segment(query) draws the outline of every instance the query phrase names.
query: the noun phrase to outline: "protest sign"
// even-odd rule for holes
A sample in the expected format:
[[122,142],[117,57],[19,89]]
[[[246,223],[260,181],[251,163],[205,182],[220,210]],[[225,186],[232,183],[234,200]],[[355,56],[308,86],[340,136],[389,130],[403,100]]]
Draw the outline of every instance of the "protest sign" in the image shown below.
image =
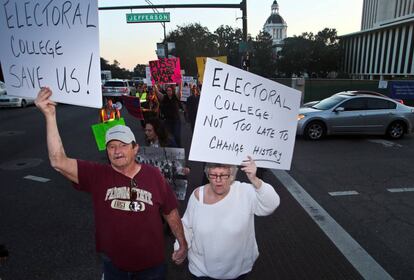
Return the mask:
[[186,195],[187,185],[187,179],[184,174],[185,162],[185,150],[182,148],[174,148],[152,147],[140,147],[140,151],[137,155],[138,162],[143,163],[150,164],[159,168],[161,172],[164,176],[177,195],[177,199],[184,200]]
[[297,117],[301,96],[301,92],[256,75],[211,59],[207,59],[204,81],[201,94],[193,137],[190,150],[189,159],[195,161],[213,162],[238,165],[250,155],[255,161],[258,167],[263,167],[277,169],[289,169],[291,164],[297,124]]
[[182,94],[180,102],[181,101],[186,101],[187,99],[191,94],[191,87],[193,83],[194,85],[194,78],[191,76],[183,76],[183,81]]
[[151,61],[149,63],[152,84],[158,83],[159,84],[163,84],[180,83],[182,79],[180,69],[180,62],[179,58],[160,58],[162,59]]
[[48,1],[38,0],[28,1],[8,0],[3,2],[0,12],[0,33],[2,37],[0,41],[0,59],[7,88],[8,94],[34,98],[41,87],[46,86],[50,87],[54,93],[52,97],[53,101],[97,108],[102,107],[98,19],[97,0],[80,0],[66,1],[62,0]]
[[96,143],[99,151],[102,151],[106,149],[105,140],[106,132],[112,127],[118,125],[125,125],[125,122],[123,118],[119,118],[121,119],[115,119],[110,121],[97,124],[95,124],[91,126]]
[[[207,57],[196,57],[196,61],[198,72],[198,79],[202,84],[203,80],[204,74],[206,62]],[[219,56],[215,57],[209,57],[209,58],[225,63],[227,63],[227,56]]]
[[148,65],[147,67],[146,65],[145,70],[146,75],[145,82],[147,85],[148,86],[152,86],[151,77],[150,67]]

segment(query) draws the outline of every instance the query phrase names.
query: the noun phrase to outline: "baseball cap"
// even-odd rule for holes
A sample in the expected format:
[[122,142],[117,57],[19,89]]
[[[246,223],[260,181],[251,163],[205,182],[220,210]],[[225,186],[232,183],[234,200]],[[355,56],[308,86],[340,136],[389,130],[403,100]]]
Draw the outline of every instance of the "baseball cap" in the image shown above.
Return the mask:
[[128,126],[122,125],[116,125],[108,130],[106,133],[105,141],[105,145],[107,145],[110,141],[114,140],[118,140],[124,143],[128,144],[132,142],[136,142],[135,137],[131,130]]

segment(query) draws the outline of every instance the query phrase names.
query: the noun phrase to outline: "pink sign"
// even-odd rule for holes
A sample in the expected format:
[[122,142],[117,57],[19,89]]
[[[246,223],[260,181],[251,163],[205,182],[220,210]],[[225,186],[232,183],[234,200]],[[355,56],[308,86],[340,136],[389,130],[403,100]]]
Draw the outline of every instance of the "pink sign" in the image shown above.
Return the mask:
[[182,78],[180,68],[180,58],[160,58],[162,59],[151,61],[149,62],[151,77],[152,84],[159,83],[157,84],[162,84],[181,83]]

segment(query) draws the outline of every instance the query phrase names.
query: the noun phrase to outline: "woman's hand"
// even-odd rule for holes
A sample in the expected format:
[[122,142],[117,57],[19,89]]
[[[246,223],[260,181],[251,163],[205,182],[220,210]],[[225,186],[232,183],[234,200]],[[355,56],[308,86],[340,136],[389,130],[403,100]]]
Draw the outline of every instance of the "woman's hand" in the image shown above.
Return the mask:
[[257,168],[257,167],[254,161],[251,157],[252,156],[248,156],[248,159],[243,161],[241,165],[242,166],[241,170],[245,172],[249,180],[254,186],[257,189],[261,187],[261,185],[262,181],[256,176]]

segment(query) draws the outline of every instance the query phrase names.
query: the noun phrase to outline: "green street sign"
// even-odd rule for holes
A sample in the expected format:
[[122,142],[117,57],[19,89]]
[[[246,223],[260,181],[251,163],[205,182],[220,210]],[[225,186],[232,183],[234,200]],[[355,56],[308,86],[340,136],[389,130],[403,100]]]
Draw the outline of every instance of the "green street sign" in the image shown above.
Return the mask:
[[170,22],[170,13],[128,13],[130,14],[126,14],[126,17],[127,23],[139,23],[158,22]]

